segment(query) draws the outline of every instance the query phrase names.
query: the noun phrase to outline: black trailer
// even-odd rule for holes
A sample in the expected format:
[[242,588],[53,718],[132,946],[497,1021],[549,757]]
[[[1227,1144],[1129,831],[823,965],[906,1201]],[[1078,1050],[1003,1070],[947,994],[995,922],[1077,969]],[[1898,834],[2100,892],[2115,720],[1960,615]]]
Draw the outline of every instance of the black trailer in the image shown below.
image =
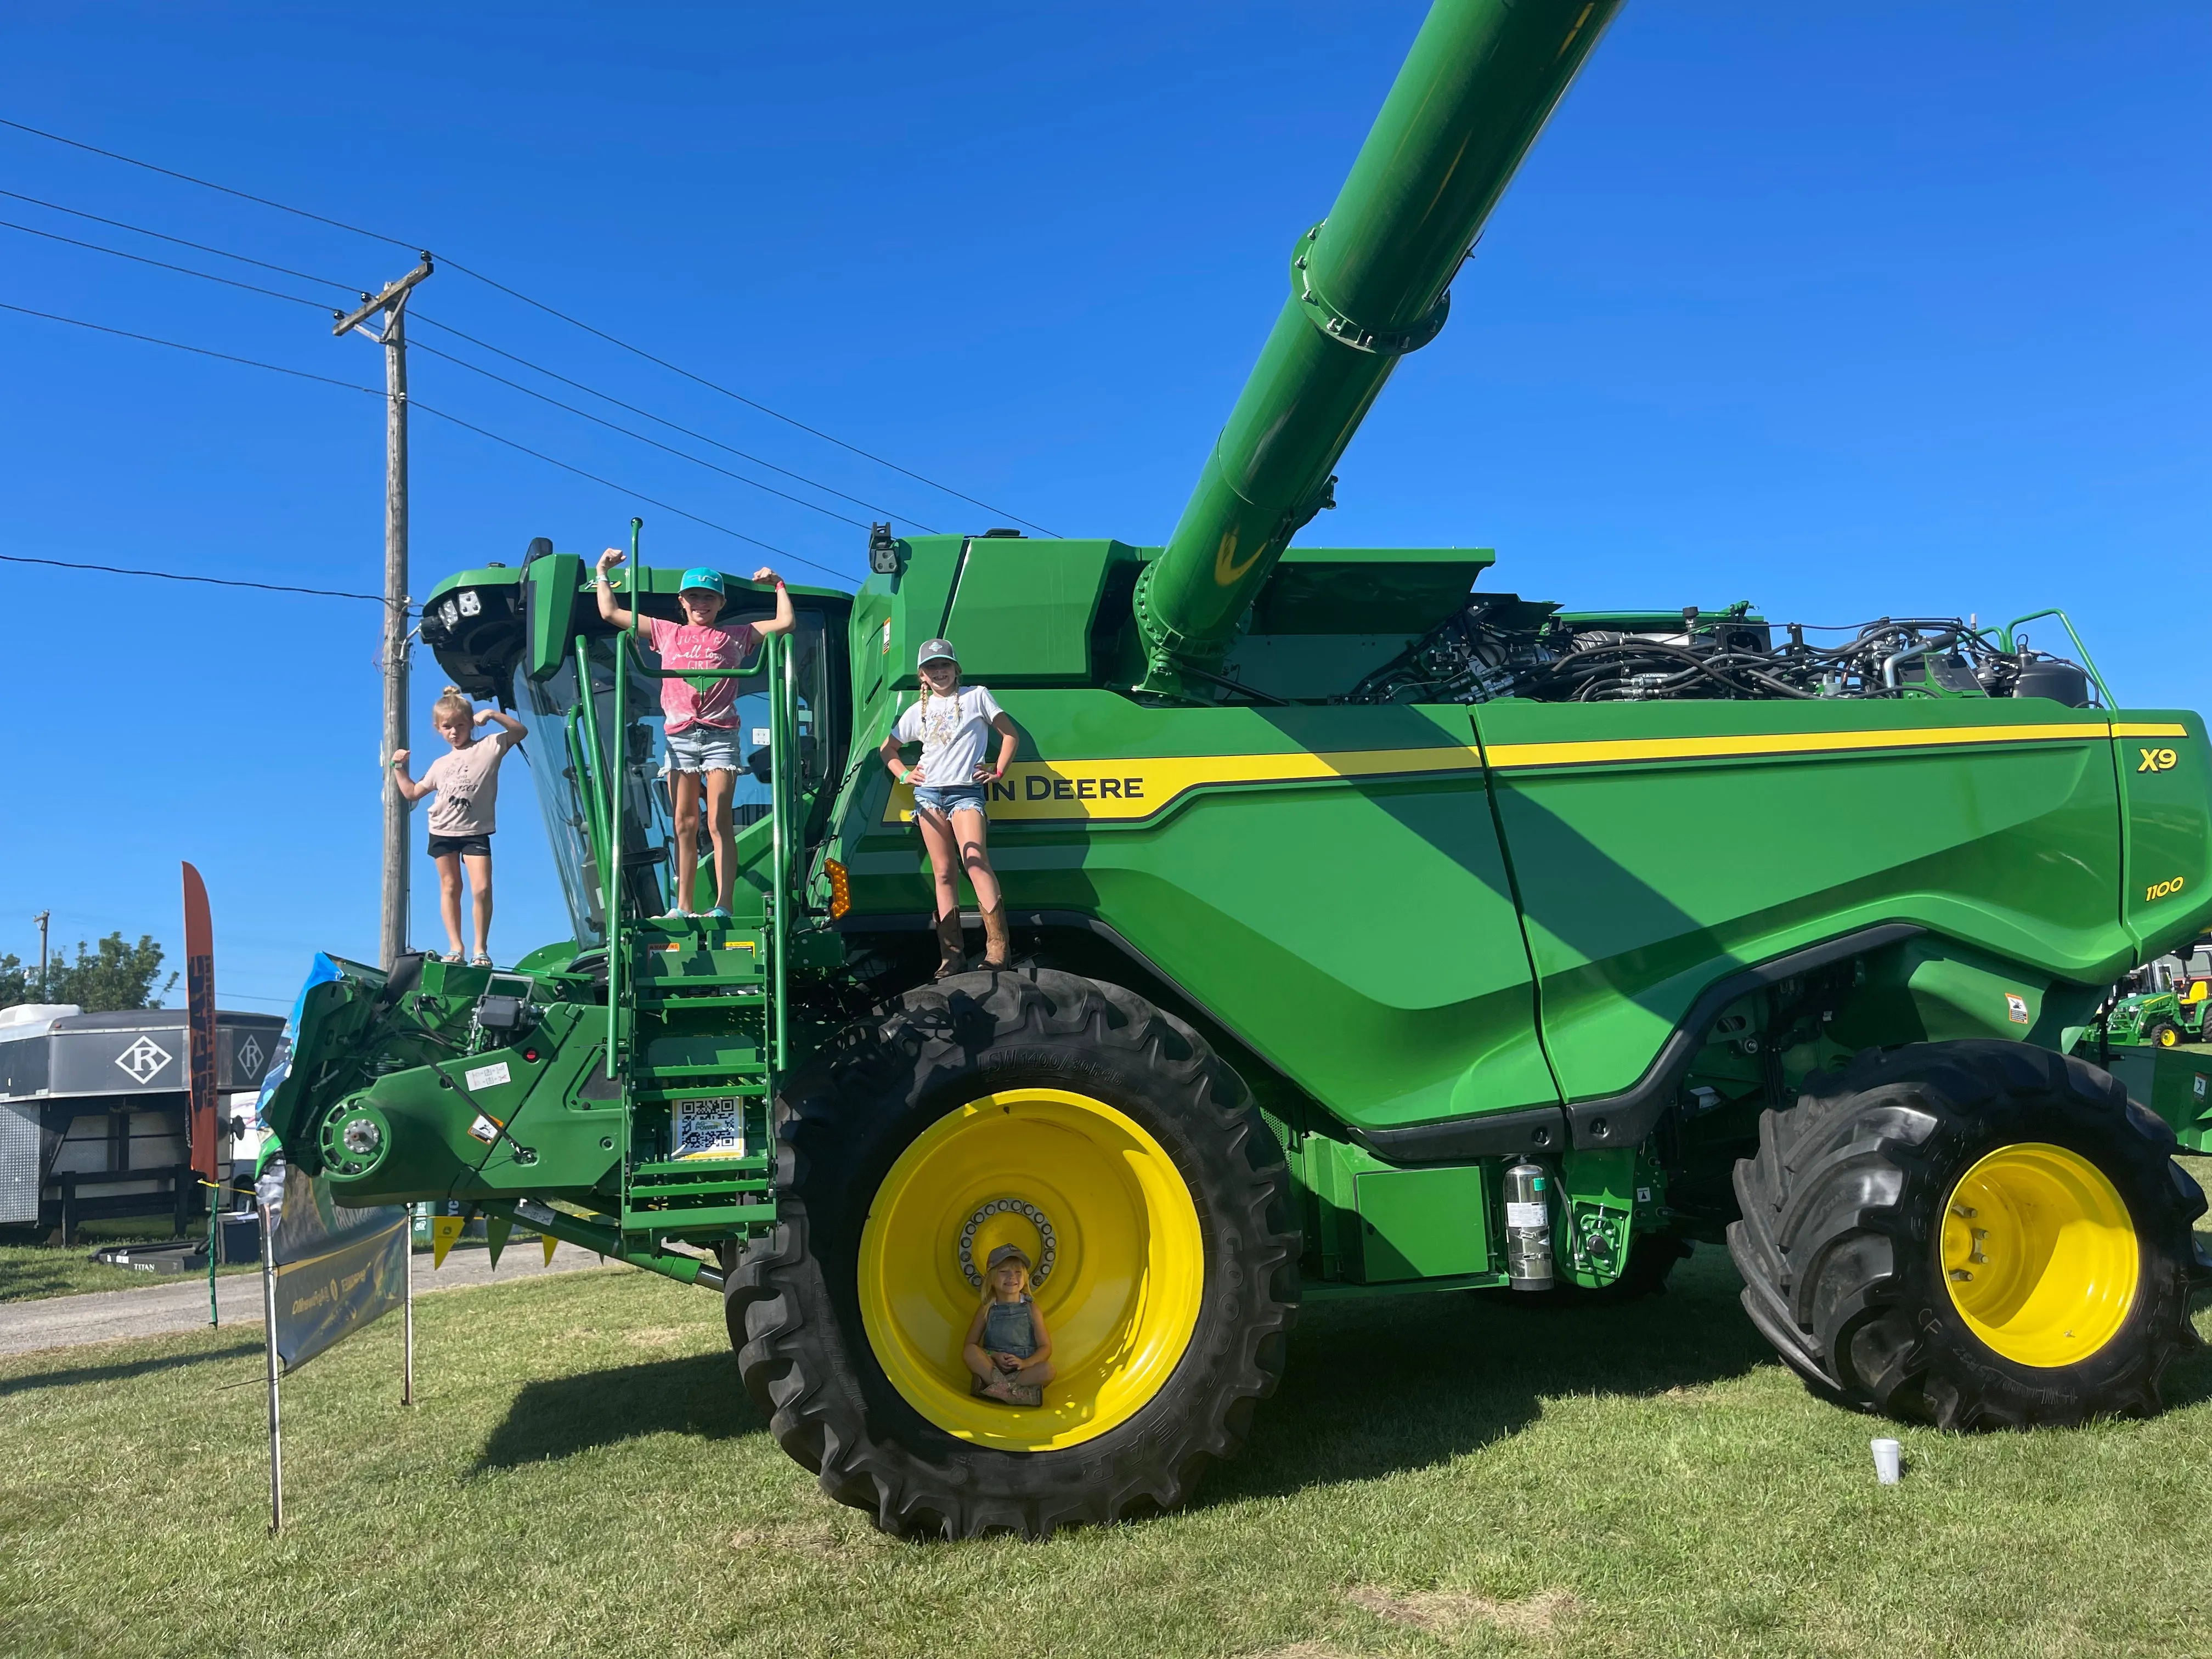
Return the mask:
[[[187,1134],[189,1087],[185,1012],[179,1007],[86,1014],[70,1005],[38,1005],[0,1010],[0,1226],[34,1226],[74,1243],[76,1225],[85,1219],[139,1216],[168,1216],[179,1234],[189,1218],[206,1212],[208,1195],[192,1172]],[[277,1015],[218,1012],[216,1028],[216,1085],[220,1102],[217,1169],[228,1171],[234,1148],[233,1120],[251,1119],[252,1101],[280,1044],[285,1021]]]

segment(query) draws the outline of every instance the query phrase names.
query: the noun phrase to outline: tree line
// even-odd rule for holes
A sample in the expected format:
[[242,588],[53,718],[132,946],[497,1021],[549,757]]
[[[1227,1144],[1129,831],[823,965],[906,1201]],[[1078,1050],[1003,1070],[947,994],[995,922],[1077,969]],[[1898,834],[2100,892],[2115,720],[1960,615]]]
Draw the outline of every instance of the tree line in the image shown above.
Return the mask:
[[98,940],[96,946],[80,939],[73,962],[65,952],[57,953],[42,973],[37,963],[26,963],[13,953],[0,955],[0,1008],[23,1004],[76,1004],[87,1012],[124,1011],[162,1006],[161,998],[175,987],[179,975],[173,971],[155,988],[166,953],[149,934],[142,934],[135,945],[127,944],[119,930]]

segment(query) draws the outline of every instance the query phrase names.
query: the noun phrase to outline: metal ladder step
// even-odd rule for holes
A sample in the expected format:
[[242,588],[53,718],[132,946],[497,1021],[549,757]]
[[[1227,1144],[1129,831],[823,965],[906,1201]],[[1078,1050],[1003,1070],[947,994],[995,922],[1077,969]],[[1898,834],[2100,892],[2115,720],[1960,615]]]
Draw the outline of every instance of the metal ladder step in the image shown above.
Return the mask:
[[763,994],[731,996],[688,991],[679,994],[660,994],[641,990],[635,1000],[640,1012],[718,1011],[765,1015],[767,1001]]

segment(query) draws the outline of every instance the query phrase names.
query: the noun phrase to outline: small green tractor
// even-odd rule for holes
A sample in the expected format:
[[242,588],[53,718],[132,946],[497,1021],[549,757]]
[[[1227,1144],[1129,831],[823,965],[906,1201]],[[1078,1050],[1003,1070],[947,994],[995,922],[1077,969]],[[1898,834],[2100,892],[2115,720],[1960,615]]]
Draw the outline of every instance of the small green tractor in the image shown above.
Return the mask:
[[2205,994],[2212,989],[2212,981],[2195,981],[2186,994],[2172,989],[2130,994],[2118,999],[2106,1017],[2105,1040],[2112,1044],[2146,1044],[2169,1049],[2184,1042],[2207,1042],[2206,1015],[2212,1006]]
[[[1281,1374],[1302,1300],[1455,1291],[1602,1299],[1653,1291],[1696,1245],[1732,1253],[1747,1316],[1824,1397],[1951,1428],[2060,1424],[2158,1409],[2161,1373],[2189,1341],[2201,1192],[2172,1160],[2173,1130],[2073,1048],[2119,977],[2212,921],[2212,748],[2195,713],[2117,708],[2081,644],[2053,655],[2011,626],[1893,615],[1821,643],[1748,607],[1571,607],[1500,589],[1487,549],[1304,546],[1347,443],[1399,361],[1436,338],[1474,237],[1614,9],[1613,0],[1439,0],[1331,210],[1288,248],[1289,298],[1166,544],[874,532],[861,586],[798,592],[798,627],[736,671],[753,775],[741,781],[738,901],[730,921],[659,919],[704,878],[673,866],[653,658],[599,617],[581,556],[538,540],[523,562],[462,570],[426,599],[422,637],[456,684],[518,711],[574,931],[498,972],[407,955],[380,968],[324,959],[296,1008],[290,1070],[264,1105],[286,1153],[353,1203],[449,1199],[722,1295],[741,1381],[780,1443],[832,1493],[897,1533],[1039,1534],[1173,1507],[1239,1444]],[[943,635],[1020,726],[1022,750],[989,803],[1018,963],[939,980],[927,865],[878,747],[915,693],[917,645]],[[973,1398],[960,1351],[989,1249],[1023,1245],[1059,1372],[1034,1408]],[[676,572],[631,568],[622,603],[674,619]],[[766,614],[769,597],[731,579],[732,617]]]

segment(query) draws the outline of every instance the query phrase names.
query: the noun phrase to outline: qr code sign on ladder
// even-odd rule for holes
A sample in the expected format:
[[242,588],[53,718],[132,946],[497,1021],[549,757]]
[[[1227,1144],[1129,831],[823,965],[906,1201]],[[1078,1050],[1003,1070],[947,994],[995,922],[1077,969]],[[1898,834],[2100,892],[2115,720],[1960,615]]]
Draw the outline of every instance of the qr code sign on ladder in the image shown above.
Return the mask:
[[674,1102],[674,1157],[678,1158],[738,1158],[744,1156],[744,1098],[732,1097]]

